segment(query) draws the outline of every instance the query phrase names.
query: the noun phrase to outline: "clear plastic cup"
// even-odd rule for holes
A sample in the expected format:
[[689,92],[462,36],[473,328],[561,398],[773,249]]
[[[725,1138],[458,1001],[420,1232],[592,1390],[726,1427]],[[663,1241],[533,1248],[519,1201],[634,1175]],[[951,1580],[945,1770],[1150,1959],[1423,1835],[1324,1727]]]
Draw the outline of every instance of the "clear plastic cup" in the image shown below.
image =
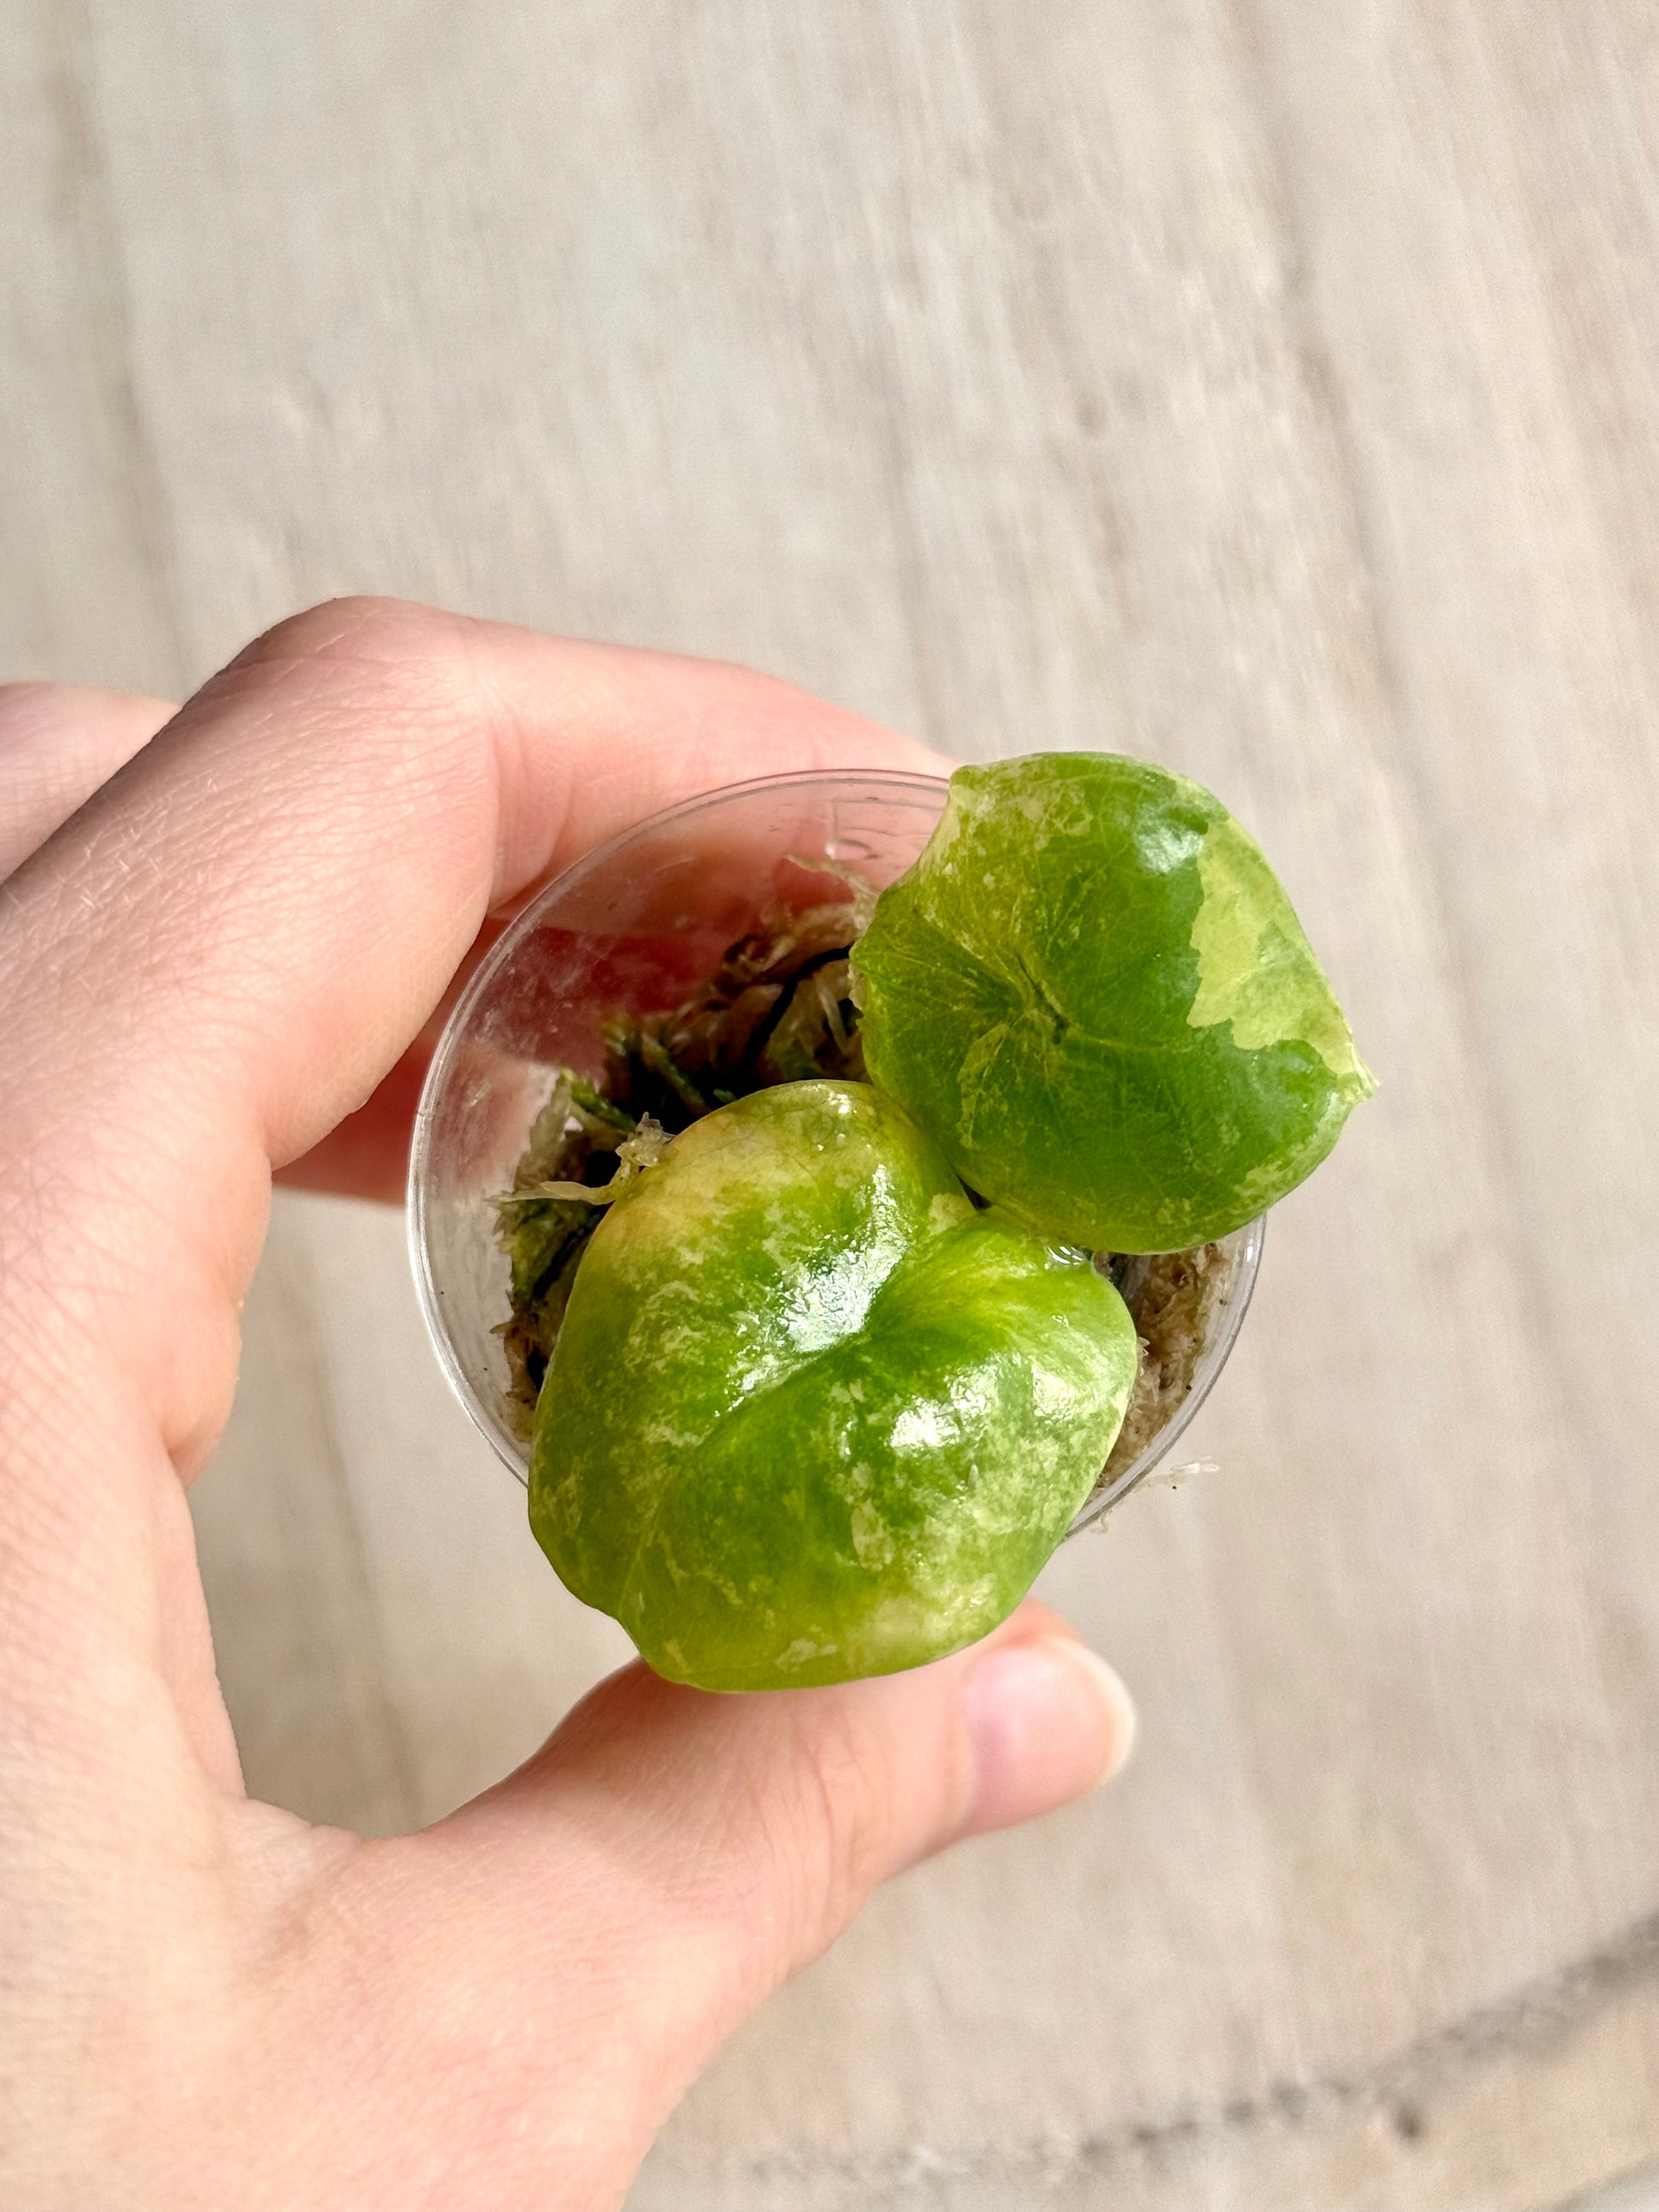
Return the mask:
[[[511,920],[472,977],[447,1024],[428,1073],[416,1118],[410,1182],[410,1237],[418,1295],[444,1370],[470,1416],[520,1481],[527,1480],[527,1449],[508,1413],[508,1364],[496,1330],[509,1315],[507,1259],[496,1241],[495,1200],[508,1189],[534,1118],[562,1066],[597,1078],[603,1066],[602,1024],[618,1012],[638,1016],[676,1007],[713,973],[726,947],[779,906],[803,908],[844,893],[848,872],[880,889],[902,873],[921,853],[945,805],[944,780],[894,772],[833,770],[771,777],[718,790],[662,811],[588,854],[538,894]],[[1160,1428],[1127,1463],[1110,1465],[1068,1533],[1090,1526],[1152,1472],[1212,1389],[1237,1338],[1259,1267],[1263,1224],[1257,1220],[1224,1240],[1190,1387]]]

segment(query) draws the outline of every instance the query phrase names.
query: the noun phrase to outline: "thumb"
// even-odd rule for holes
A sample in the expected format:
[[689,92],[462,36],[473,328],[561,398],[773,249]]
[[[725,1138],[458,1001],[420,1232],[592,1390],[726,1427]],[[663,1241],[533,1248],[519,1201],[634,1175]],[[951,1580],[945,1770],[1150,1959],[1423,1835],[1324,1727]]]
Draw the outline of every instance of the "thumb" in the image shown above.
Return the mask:
[[[1029,1601],[992,1637],[965,1652],[908,1673],[818,1690],[718,1696],[666,1683],[637,1664],[601,1683],[523,1770],[416,1842],[459,1871],[486,1867],[507,1955],[493,1963],[520,1983],[594,1978],[606,1992],[607,2044],[629,2054],[633,2081],[612,2085],[647,2136],[719,2044],[781,1982],[813,1959],[847,1926],[879,1882],[957,1839],[1048,1812],[1086,1791],[1121,1766],[1133,1735],[1133,1710],[1118,1677],[1046,1608]],[[496,1945],[494,1929],[475,1924],[465,1948],[475,1973]],[[444,1881],[449,1895],[478,1892],[473,1881]]]
[[1030,1602],[979,1646],[910,1673],[825,1689],[720,1697],[665,1683],[636,1664],[603,1682],[516,1776],[422,1834],[373,1843],[319,1836],[324,1869],[283,1911],[264,2081],[268,2134],[337,2185],[330,2203],[547,2205],[615,2212],[657,2127],[718,2045],[776,1985],[833,1941],[881,1881],[957,1839],[1055,1808],[1112,1772],[1127,1753],[1133,1719],[1118,1679],[1052,1614]]

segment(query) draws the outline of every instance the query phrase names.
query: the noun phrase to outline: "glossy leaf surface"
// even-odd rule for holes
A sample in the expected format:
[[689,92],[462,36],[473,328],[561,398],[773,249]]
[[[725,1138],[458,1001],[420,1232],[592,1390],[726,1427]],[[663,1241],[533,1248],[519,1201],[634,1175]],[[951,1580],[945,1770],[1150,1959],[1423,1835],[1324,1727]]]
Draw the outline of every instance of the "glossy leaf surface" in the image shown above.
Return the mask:
[[916,866],[883,894],[854,957],[861,981],[865,1054],[870,1076],[929,1130],[964,1183],[1054,1239],[1125,1253],[1182,1249],[1224,1235],[1260,1213],[1304,1179],[1330,1150],[1351,1109],[1375,1086],[1282,887],[1249,836],[1209,792],[1150,763],[1105,754],[1049,754],[958,770],[945,815]]
[[531,1477],[532,1526],[555,1567],[577,1595],[619,1618],[659,1673],[714,1689],[752,1689],[826,1682],[910,1667],[979,1638],[1013,1608],[1090,1491],[1122,1419],[1135,1373],[1135,1333],[1120,1297],[1080,1252],[1060,1249],[996,1212],[975,1212],[941,1153],[901,1107],[866,1085],[809,1081],[754,1094],[697,1122],[607,1212],[585,1252],[538,1409]]

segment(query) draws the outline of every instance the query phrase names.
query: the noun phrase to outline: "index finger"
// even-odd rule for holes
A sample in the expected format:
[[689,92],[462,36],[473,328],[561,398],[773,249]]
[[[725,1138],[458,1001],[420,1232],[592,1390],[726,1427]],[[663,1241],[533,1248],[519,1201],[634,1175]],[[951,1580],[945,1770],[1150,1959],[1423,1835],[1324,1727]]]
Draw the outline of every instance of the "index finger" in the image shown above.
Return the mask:
[[203,1396],[222,1401],[229,1376],[196,1374],[179,1352],[181,1315],[233,1314],[258,1254],[270,1168],[301,1155],[370,1094],[434,1007],[488,913],[587,846],[676,799],[755,775],[838,764],[941,770],[947,763],[912,742],[748,672],[694,660],[560,640],[388,602],[343,601],[294,619],[260,640],[191,700],[165,732],[10,881],[0,923],[0,1123],[22,1136],[0,1175],[24,1183],[59,1266],[74,1274],[95,1205],[95,1256],[77,1286],[100,1311],[103,1345],[128,1353],[175,1439],[198,1432]]

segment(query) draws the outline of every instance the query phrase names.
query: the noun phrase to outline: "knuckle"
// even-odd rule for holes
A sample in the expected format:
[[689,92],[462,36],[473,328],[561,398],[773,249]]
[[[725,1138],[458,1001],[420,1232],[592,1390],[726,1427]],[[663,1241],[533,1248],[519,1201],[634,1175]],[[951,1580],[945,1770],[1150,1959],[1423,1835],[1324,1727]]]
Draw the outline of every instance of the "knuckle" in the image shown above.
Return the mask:
[[877,1882],[890,1871],[890,1790],[878,1744],[834,1702],[805,1692],[780,1735],[769,1729],[745,1759],[733,1765],[709,1808],[709,1826],[698,1846],[681,1855],[678,1911],[690,1920],[710,1920],[745,1947],[759,1945],[758,1978],[768,1986],[819,1954],[852,1920]]
[[890,1797],[879,1747],[840,1700],[816,1701],[796,1728],[793,1768],[796,1784],[785,1802],[792,1835],[785,1840],[800,1872],[803,1931],[821,1948],[849,1920],[885,1870],[888,1816]]
[[370,595],[347,595],[319,604],[283,619],[256,638],[234,658],[227,672],[284,670],[300,663],[386,669],[427,660],[453,647],[467,626],[465,618],[413,602]]
[[418,779],[428,764],[473,749],[477,720],[471,619],[400,600],[356,597],[330,601],[291,616],[252,641],[195,696],[189,711],[199,723],[226,713],[240,744],[285,750],[318,742],[388,774],[396,785]]

